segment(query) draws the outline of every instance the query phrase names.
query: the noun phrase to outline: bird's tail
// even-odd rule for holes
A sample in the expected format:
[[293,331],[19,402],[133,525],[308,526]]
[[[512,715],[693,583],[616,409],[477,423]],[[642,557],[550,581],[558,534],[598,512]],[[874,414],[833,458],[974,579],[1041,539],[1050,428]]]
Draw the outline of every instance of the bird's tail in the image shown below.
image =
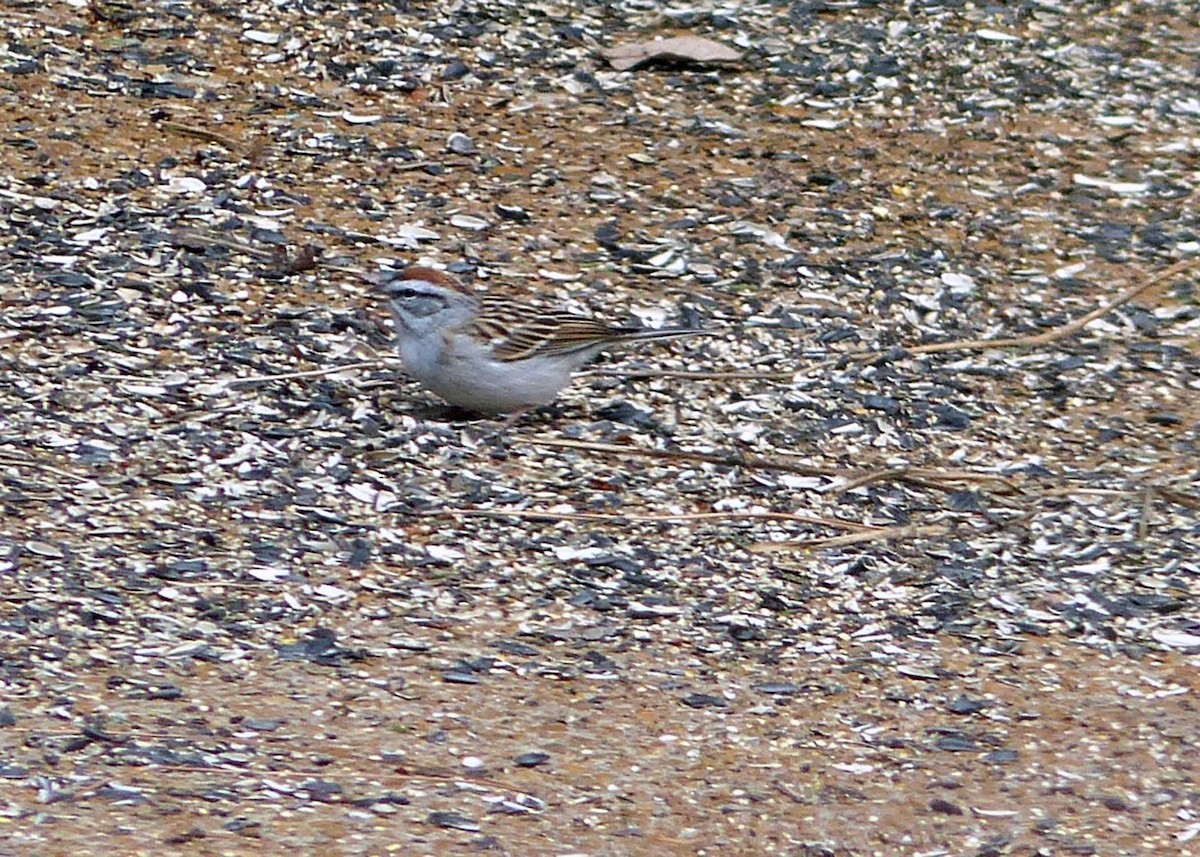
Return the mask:
[[665,339],[689,336],[710,336],[719,335],[719,331],[695,328],[639,328],[631,327],[619,329],[619,338],[625,341],[636,341]]

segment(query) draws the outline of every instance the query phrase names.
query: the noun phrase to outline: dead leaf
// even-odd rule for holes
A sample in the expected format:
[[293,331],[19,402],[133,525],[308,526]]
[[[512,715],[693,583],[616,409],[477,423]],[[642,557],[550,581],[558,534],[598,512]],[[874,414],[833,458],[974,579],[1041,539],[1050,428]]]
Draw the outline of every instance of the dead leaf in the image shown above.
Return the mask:
[[687,62],[705,64],[739,62],[742,57],[741,53],[721,43],[699,36],[684,36],[638,43],[629,43],[602,50],[602,54],[616,70],[626,70],[654,62]]

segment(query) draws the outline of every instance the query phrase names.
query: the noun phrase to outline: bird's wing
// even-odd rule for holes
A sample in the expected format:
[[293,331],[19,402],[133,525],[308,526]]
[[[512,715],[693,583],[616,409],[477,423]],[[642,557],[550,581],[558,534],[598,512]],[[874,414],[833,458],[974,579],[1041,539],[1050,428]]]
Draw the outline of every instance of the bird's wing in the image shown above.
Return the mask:
[[512,362],[534,357],[566,355],[588,350],[599,344],[618,340],[628,333],[625,329],[611,327],[593,319],[564,312],[545,311],[490,297],[485,300],[484,310],[473,324],[473,333],[482,340],[490,343],[495,357],[501,361]]

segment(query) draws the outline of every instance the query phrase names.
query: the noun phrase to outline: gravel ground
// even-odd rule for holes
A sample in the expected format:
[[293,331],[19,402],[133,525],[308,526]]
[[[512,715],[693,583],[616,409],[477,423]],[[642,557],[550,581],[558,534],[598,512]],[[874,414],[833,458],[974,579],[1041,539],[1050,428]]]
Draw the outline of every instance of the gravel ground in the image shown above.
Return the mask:
[[[1199,854],[1200,642],[1200,228],[1195,207],[1200,170],[1200,17],[1191,3],[805,3],[723,6],[250,2],[10,3],[0,13],[9,37],[0,60],[0,854],[340,853],[940,855]],[[549,407],[508,428],[453,412],[407,379],[392,352],[390,322],[362,274],[413,263],[444,267],[469,283],[611,318],[705,326],[718,335],[607,356]],[[704,36],[741,55],[718,63],[675,59],[617,72],[603,51],[660,36]]]

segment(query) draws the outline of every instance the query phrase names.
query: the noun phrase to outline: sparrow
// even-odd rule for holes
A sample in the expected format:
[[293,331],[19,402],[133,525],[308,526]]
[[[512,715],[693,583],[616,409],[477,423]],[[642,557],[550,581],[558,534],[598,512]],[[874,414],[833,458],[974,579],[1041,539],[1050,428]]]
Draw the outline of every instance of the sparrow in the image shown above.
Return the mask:
[[653,329],[611,325],[597,319],[563,311],[548,311],[502,296],[469,290],[447,273],[423,265],[383,273],[372,279],[390,304],[395,326],[398,351],[408,373],[427,389],[453,405],[485,414],[517,414],[550,403],[570,381],[573,373],[607,348],[627,343],[695,335],[709,335],[713,332],[692,328]]

